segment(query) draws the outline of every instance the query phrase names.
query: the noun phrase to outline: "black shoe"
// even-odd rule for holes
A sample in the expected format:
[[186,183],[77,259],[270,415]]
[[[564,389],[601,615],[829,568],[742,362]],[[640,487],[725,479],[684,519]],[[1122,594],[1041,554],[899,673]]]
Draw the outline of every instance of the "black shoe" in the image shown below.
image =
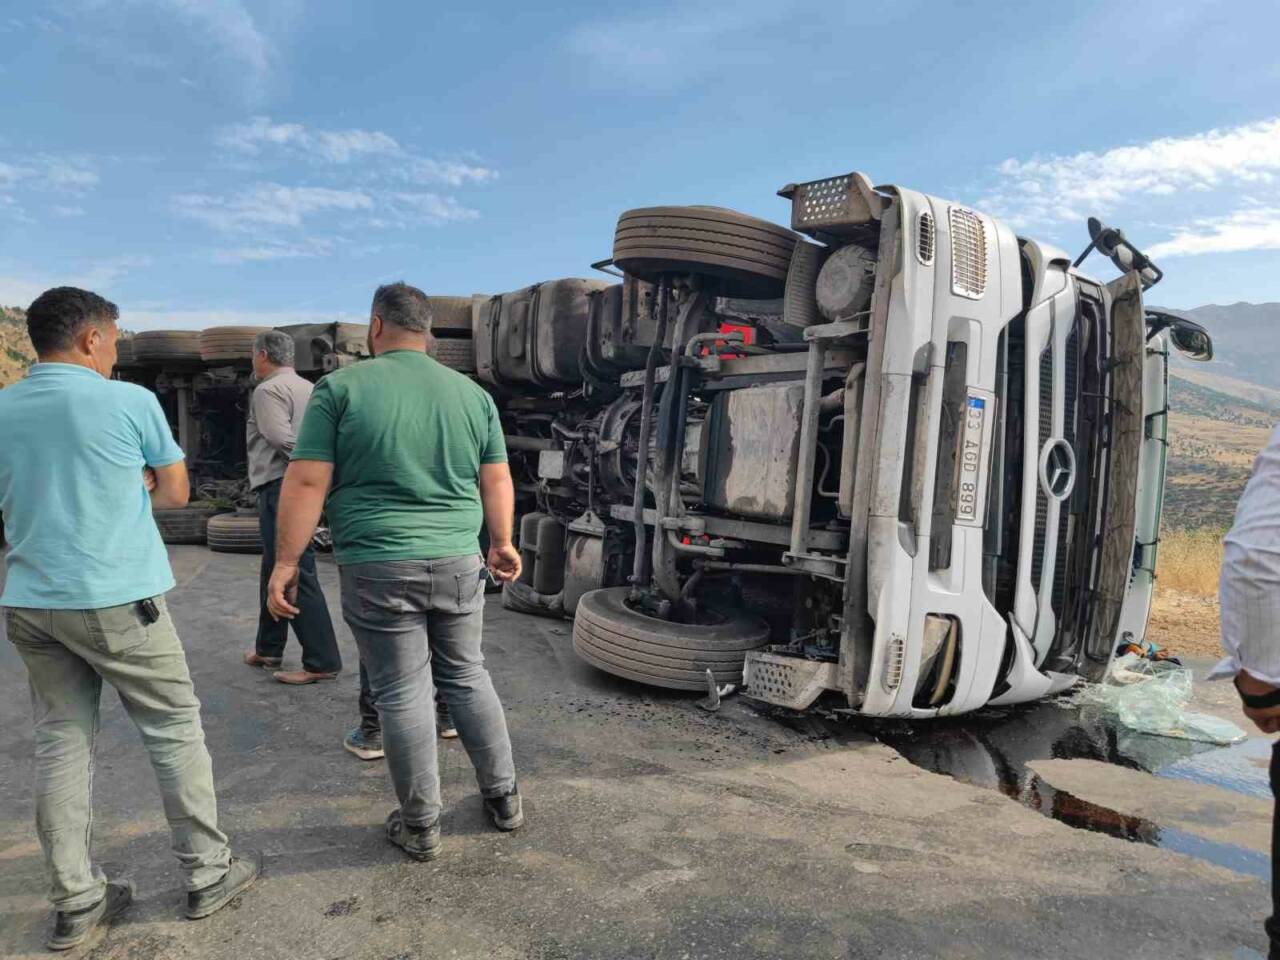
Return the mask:
[[262,867],[262,854],[256,852],[245,857],[232,857],[229,868],[222,878],[213,884],[195,891],[188,892],[187,899],[186,917],[192,920],[203,919],[218,911],[254,884],[260,875]]
[[499,830],[506,832],[512,831],[520,827],[524,821],[521,798],[516,786],[510,792],[502,796],[491,798],[483,798],[483,803],[485,810],[494,826]]
[[439,823],[435,822],[425,827],[415,827],[405,824],[402,819],[400,809],[395,809],[388,815],[385,826],[387,839],[417,861],[427,861],[435,859],[440,853],[442,845]]
[[68,912],[60,911],[55,912],[54,928],[46,942],[46,947],[52,951],[65,951],[80,945],[99,927],[107,925],[131,903],[134,893],[134,885],[128,881],[112,881],[107,884],[105,894],[96,904],[81,910]]
[[442,739],[453,739],[459,737],[452,719],[448,704],[442,700],[437,702],[436,707],[438,736]]

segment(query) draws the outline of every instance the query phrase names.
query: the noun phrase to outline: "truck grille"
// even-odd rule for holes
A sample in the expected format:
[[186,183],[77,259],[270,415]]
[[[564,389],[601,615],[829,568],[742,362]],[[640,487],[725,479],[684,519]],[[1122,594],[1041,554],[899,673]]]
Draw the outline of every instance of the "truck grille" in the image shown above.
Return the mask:
[[[1040,357],[1038,382],[1039,394],[1039,412],[1037,452],[1043,450],[1051,434],[1053,402],[1053,366],[1052,349],[1046,348]],[[1043,568],[1046,537],[1048,500],[1043,490],[1037,483],[1035,504],[1036,518],[1034,531],[1031,578],[1034,590],[1039,593]],[[1033,463],[1027,465],[1026,469],[1035,470],[1037,466]]]
[[[1064,439],[1078,452],[1076,419],[1079,397],[1079,353],[1080,347],[1078,329],[1073,329],[1065,344],[1064,371]],[[1058,550],[1053,582],[1052,607],[1060,615],[1064,612],[1066,603],[1065,597],[1068,572],[1071,565],[1070,547],[1071,543],[1068,537],[1071,499],[1061,505],[1058,528]]]

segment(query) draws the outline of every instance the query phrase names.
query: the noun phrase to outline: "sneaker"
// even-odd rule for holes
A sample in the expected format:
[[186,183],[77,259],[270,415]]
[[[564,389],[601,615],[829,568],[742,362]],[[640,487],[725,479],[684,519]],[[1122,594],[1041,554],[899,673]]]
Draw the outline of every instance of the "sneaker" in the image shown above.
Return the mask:
[[483,798],[483,805],[490,820],[498,830],[506,832],[512,831],[520,827],[524,822],[521,797],[516,786],[508,793],[498,797],[490,798]]
[[380,734],[367,734],[357,727],[348,732],[343,742],[343,747],[360,759],[368,761],[383,758],[385,755]]
[[105,894],[95,905],[76,911],[59,911],[55,912],[54,927],[45,943],[50,951],[65,951],[81,945],[95,930],[108,924],[131,903],[134,893],[134,885],[128,881],[112,881],[107,884]]
[[442,700],[436,702],[437,726],[438,736],[442,739],[453,739],[458,737],[458,732],[452,720],[450,710],[447,703]]
[[232,857],[228,870],[221,879],[206,887],[187,893],[186,918],[193,920],[202,919],[218,911],[254,884],[260,875],[262,866],[262,855],[256,852],[245,857]]
[[388,815],[385,826],[386,836],[389,841],[403,850],[413,859],[419,861],[427,861],[435,859],[440,853],[442,845],[440,829],[438,821],[424,827],[415,827],[405,824],[402,819],[400,809],[395,809]]

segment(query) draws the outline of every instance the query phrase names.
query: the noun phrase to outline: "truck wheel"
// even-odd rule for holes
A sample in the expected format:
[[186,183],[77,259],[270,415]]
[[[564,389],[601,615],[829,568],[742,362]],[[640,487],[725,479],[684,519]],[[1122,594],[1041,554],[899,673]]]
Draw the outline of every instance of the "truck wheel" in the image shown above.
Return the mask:
[[136,363],[148,366],[162,366],[172,364],[198,364],[202,362],[200,347],[200,333],[196,331],[161,330],[140,332],[133,339],[133,350]]
[[269,330],[269,327],[247,326],[221,326],[207,328],[200,333],[200,356],[206,363],[217,362],[245,361],[252,360],[255,336],[260,333]]
[[116,369],[132,367],[136,364],[134,342],[132,338],[121,337],[117,342],[116,346],[117,350],[117,360],[115,365]]
[[254,554],[261,554],[263,550],[258,517],[254,515],[236,513],[219,515],[209,519],[207,527],[207,542],[210,549],[216,552]]
[[613,262],[627,273],[650,281],[667,272],[706,274],[722,279],[721,296],[766,299],[781,297],[798,235],[780,226],[727,209],[702,206],[640,208],[624,212],[618,219],[613,250]]
[[429,352],[440,363],[457,371],[470,374],[476,371],[475,353],[472,338],[459,338],[437,339]]
[[444,296],[428,296],[427,300],[432,314],[431,326],[432,332],[441,332],[470,335],[472,331],[472,297]]
[[207,535],[207,526],[210,519],[219,512],[215,507],[188,507],[173,509],[157,509],[152,512],[164,544],[205,544]]
[[706,690],[706,671],[710,669],[718,684],[742,683],[745,654],[769,643],[769,628],[763,621],[741,612],[719,609],[708,610],[707,623],[689,624],[664,621],[631,609],[627,604],[628,586],[589,591],[580,598],[575,615],[573,639],[575,651],[588,663],[610,674],[658,687],[681,690]]

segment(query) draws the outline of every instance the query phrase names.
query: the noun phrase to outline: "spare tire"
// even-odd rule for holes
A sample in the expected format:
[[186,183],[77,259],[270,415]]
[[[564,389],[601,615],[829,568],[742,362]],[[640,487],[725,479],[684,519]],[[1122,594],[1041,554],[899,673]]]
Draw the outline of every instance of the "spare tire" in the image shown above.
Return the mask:
[[196,331],[159,330],[139,332],[133,339],[133,351],[136,364],[159,366],[169,364],[201,364],[200,333]]
[[446,296],[428,296],[427,300],[431,311],[431,328],[432,332],[470,336],[472,331],[472,297]]
[[163,541],[167,544],[204,544],[206,541],[208,521],[220,511],[211,507],[188,506],[182,508],[153,510],[153,516]]
[[591,591],[581,596],[575,614],[573,640],[575,651],[589,664],[614,675],[659,687],[682,690],[706,690],[706,672],[709,668],[718,684],[742,683],[745,654],[769,643],[769,628],[765,622],[744,612],[710,608],[707,623],[695,624],[675,623],[651,617],[630,608],[626,602],[630,587],[616,587]]
[[776,224],[730,210],[704,206],[638,208],[625,212],[618,219],[613,250],[613,262],[627,273],[650,281],[665,273],[695,273],[719,278],[721,296],[761,299],[782,297],[787,273],[798,235]]
[[210,549],[217,552],[255,554],[261,554],[263,550],[258,517],[253,514],[220,514],[209,519],[207,526],[207,542]]
[[201,358],[206,362],[249,361],[253,358],[255,336],[272,328],[256,326],[221,326],[207,328],[200,333],[199,337]]
[[476,372],[476,363],[473,342],[470,338],[459,338],[455,339],[437,339],[428,351],[438,362],[457,371],[470,374]]

